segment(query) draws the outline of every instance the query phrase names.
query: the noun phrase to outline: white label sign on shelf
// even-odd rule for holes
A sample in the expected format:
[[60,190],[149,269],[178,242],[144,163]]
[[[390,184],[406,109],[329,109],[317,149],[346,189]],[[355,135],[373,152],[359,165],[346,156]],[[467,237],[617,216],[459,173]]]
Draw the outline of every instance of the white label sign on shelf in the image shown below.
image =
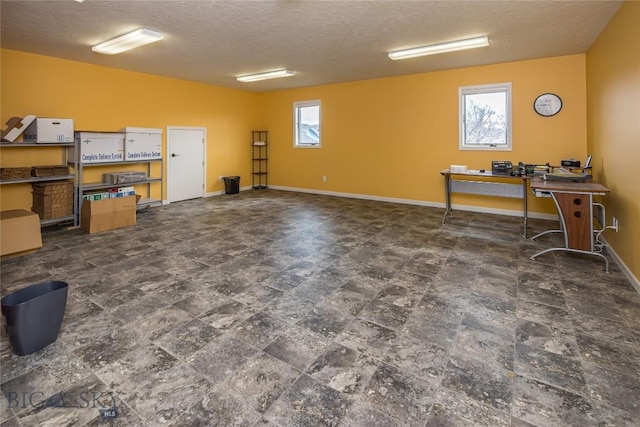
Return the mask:
[[[75,136],[77,145],[80,151],[80,163],[120,162],[124,160],[124,134],[120,133],[80,132],[76,132]],[[75,152],[71,155],[75,156]]]
[[140,128],[128,127],[121,130],[125,132],[125,138],[124,149],[126,161],[142,161],[153,160],[162,158],[162,130],[153,128]]

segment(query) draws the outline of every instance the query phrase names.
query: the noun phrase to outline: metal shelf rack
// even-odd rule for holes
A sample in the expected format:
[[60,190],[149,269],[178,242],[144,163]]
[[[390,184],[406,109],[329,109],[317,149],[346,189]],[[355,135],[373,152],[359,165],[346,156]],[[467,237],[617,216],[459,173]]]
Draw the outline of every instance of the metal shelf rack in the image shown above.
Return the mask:
[[252,131],[252,189],[268,189],[268,131],[264,130],[258,130],[256,131]]
[[[104,189],[134,186],[142,184],[146,184],[146,196],[141,198],[137,205],[138,210],[149,207],[162,206],[162,199],[151,198],[151,185],[155,183],[160,183],[160,195],[164,194],[164,170],[163,159],[151,159],[149,160],[108,162],[90,163],[78,163],[76,170],[78,174],[77,178],[78,186],[78,203],[77,214],[79,219],[81,214],[83,196],[85,192]],[[104,167],[123,165],[140,165],[142,164],[146,165],[146,169],[147,179],[133,182],[121,183],[105,183],[101,182],[83,183],[83,172],[85,168]],[[160,164],[160,177],[151,177],[151,164]]]
[[[69,157],[69,149],[76,146],[74,142],[0,142],[0,149],[11,148],[11,149],[30,148],[42,148],[59,147],[61,150],[61,158],[60,165],[66,166],[70,164]],[[75,185],[76,174],[69,174],[67,175],[59,175],[38,177],[22,178],[0,180],[0,185],[9,185],[30,183],[73,180]],[[46,226],[69,222],[73,222],[77,226],[77,204],[75,194],[74,197],[73,215],[48,219],[40,219],[41,226]]]

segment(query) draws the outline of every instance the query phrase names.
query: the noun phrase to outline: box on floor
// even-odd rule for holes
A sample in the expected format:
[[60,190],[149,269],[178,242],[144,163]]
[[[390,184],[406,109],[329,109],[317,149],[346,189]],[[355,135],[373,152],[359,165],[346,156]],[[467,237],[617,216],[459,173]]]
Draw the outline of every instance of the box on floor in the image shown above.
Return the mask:
[[140,195],[112,198],[101,200],[83,200],[82,204],[81,223],[80,227],[84,231],[90,234],[126,227],[132,226],[136,224],[136,212],[137,204],[141,197]]
[[42,242],[40,222],[38,214],[21,209],[9,210],[0,212],[0,256],[31,251],[42,247]]

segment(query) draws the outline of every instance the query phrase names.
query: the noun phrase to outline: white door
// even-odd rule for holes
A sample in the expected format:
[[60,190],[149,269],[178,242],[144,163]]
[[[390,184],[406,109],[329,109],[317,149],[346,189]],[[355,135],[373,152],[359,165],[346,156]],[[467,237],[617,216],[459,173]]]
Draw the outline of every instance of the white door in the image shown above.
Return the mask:
[[205,176],[206,128],[182,127],[176,127],[168,126],[167,131],[167,169],[168,173],[167,184],[167,194],[169,203],[185,200],[204,197],[205,193]]

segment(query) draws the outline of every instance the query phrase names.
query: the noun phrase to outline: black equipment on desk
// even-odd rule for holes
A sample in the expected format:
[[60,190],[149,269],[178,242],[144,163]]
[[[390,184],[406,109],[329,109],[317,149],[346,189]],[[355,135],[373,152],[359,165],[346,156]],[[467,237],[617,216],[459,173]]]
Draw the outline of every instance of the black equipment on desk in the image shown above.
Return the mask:
[[561,160],[561,167],[580,168],[580,160],[570,159],[566,160]]
[[492,174],[495,175],[511,175],[513,170],[512,162],[510,161],[492,161]]
[[543,175],[543,180],[555,181],[578,182],[586,182],[590,179],[592,179],[592,175],[587,173],[576,173],[570,172],[560,171],[558,172],[550,172]]
[[549,163],[545,163],[547,164],[541,164],[531,165],[533,169],[533,171],[532,175],[535,176],[540,176],[551,171],[551,167]]

